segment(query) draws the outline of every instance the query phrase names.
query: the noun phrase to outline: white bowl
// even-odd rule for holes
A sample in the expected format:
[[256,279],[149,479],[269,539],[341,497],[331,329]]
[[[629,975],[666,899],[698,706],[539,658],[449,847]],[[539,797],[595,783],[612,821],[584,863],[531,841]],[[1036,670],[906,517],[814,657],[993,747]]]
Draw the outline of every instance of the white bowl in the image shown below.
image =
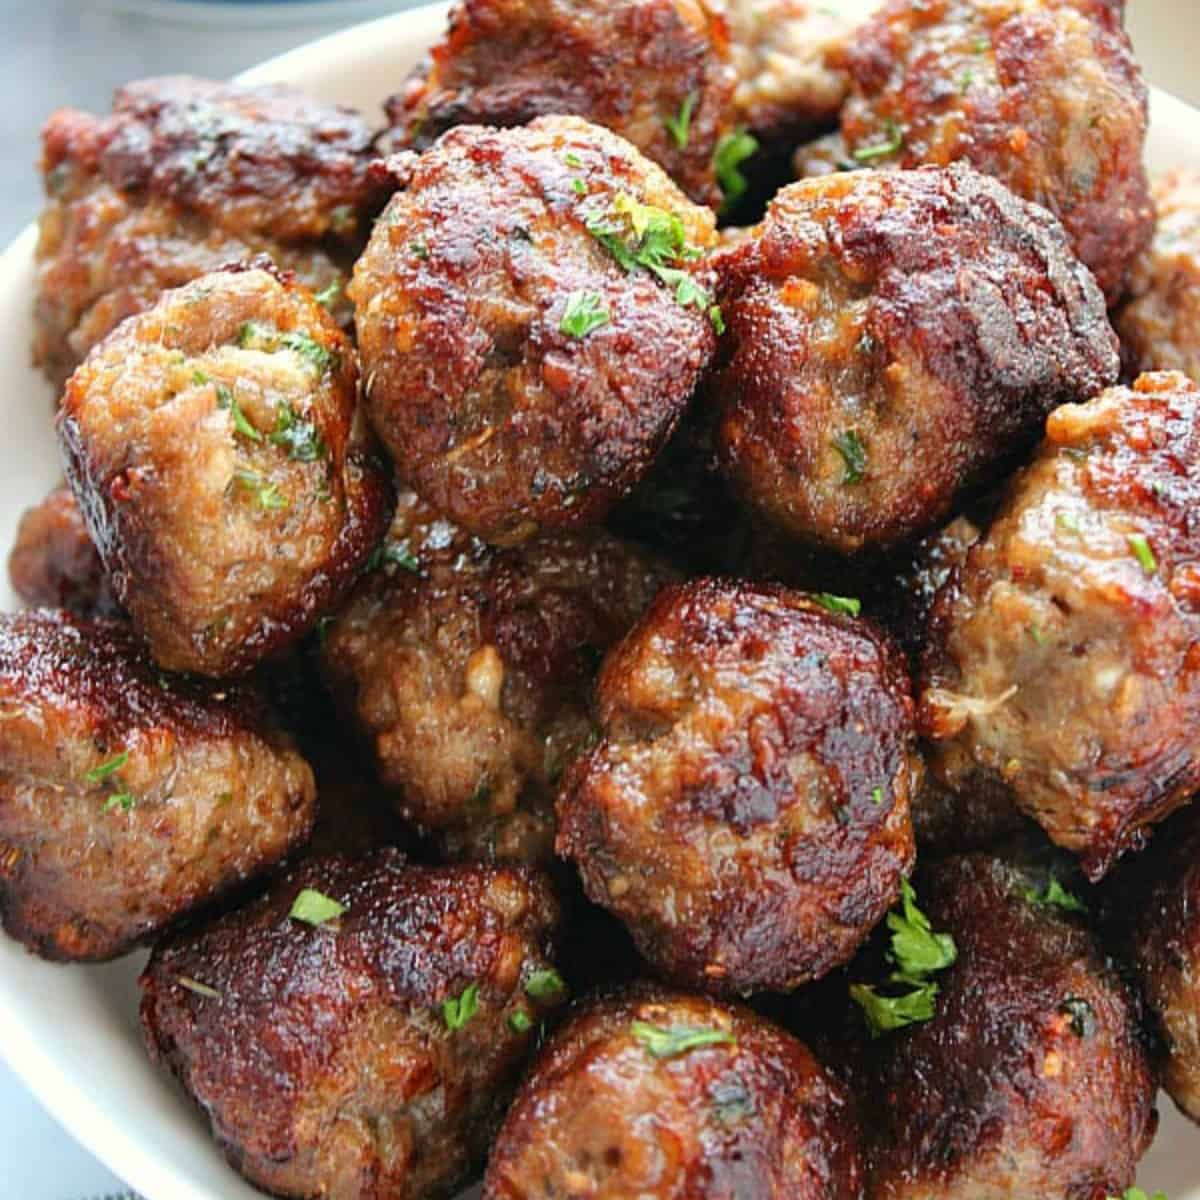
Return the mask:
[[[255,1200],[262,1195],[243,1182],[227,1165],[209,1137],[206,1124],[167,1077],[151,1067],[143,1051],[138,1027],[136,979],[144,953],[99,967],[64,967],[43,963],[0,936],[0,1052],[47,1109],[96,1156],[150,1200]],[[11,544],[20,512],[58,481],[60,470],[49,417],[51,400],[47,383],[29,367],[35,233],[31,226],[0,256],[0,388],[9,398],[9,431],[0,442],[0,552]],[[352,104],[372,114],[443,28],[446,6],[437,5],[362,25],[298,49],[246,73],[245,81],[289,81],[326,100]],[[1200,1133],[1185,1123],[1163,1096],[1162,1132],[1141,1173],[1147,1191],[1162,1189],[1174,1200],[1200,1200]],[[1154,169],[1190,162],[1200,166],[1200,113],[1164,94],[1154,94],[1149,160]],[[5,577],[0,584],[0,604],[11,609],[15,603]]]

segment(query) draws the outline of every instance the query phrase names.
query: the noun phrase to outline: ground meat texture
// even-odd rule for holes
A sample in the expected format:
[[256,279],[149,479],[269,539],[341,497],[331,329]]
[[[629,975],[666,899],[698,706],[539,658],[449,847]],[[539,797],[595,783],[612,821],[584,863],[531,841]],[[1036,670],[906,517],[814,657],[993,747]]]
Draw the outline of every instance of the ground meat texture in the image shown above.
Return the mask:
[[841,0],[834,4],[804,0],[729,0],[727,8],[732,56],[738,79],[733,103],[739,120],[763,140],[776,141],[794,139],[835,121],[849,88],[846,70],[830,65],[827,56],[851,37],[879,5],[878,0]]
[[[304,1200],[414,1200],[451,1194],[481,1160],[544,1016],[564,997],[548,957],[557,910],[547,883],[529,871],[475,867],[436,869],[407,866],[398,851],[386,850],[366,859],[326,857],[299,865],[258,901],[229,915],[184,931],[158,945],[142,977],[142,1028],[151,1057],[171,1070],[212,1123],[213,1133],[233,1166],[256,1185],[276,1195]],[[289,915],[305,888],[343,908],[317,927]]]
[[613,538],[602,534],[563,535],[502,552],[484,550],[460,533],[437,548],[436,524],[387,541],[383,566],[360,584],[347,607],[326,630],[322,661],[331,687],[367,740],[382,780],[393,789],[400,814],[440,840],[452,857],[537,863],[553,860],[554,797],[564,767],[592,737],[589,701],[593,677],[605,651],[633,624],[671,572]]
[[120,608],[72,492],[65,485],[53,489],[39,504],[25,511],[18,527],[15,543],[9,557],[9,575],[14,592],[27,606],[65,608],[84,617],[119,615]]
[[[124,318],[149,308],[160,294],[232,261],[247,261],[264,252],[317,291],[342,282],[384,197],[366,170],[373,156],[371,131],[354,112],[317,103],[286,87],[233,85],[175,76],[132,83],[116,91],[112,115],[102,118],[66,109],[53,115],[43,130],[42,168],[48,201],[39,228],[34,360],[58,383]],[[337,314],[348,319],[350,306],[341,304]]]
[[305,842],[313,819],[314,785],[310,769],[269,715],[259,692],[246,685],[214,685],[160,673],[124,623],[42,610],[0,618],[0,912],[6,932],[45,958],[98,961],[119,955],[187,913],[259,873]]
[[800,1042],[747,1009],[693,996],[643,988],[581,1007],[543,1050],[506,1119],[491,1156],[483,1189],[484,1200],[552,1200],[566,1196],[603,1196],[612,1200],[651,1196],[664,1200],[859,1200],[863,1180],[857,1122],[845,1088]]
[[1132,992],[1116,974],[1080,918],[1031,897],[1045,895],[1045,879],[985,855],[943,859],[918,880],[919,903],[935,930],[949,933],[955,941],[958,962],[938,975],[934,1018],[864,1044],[852,1084],[864,1106],[863,1125],[872,1132],[870,1197],[874,1200],[1028,1200],[1099,1200],[1123,1194],[1156,1130],[1155,1077],[1139,1032],[1139,1007]]
[[1118,356],[1102,298],[1088,272],[1073,258],[1057,221],[966,166],[899,173],[855,172],[795,183],[777,195],[757,236],[721,257],[723,310],[730,333],[709,392],[722,409],[718,446],[728,476],[748,503],[797,539],[843,553],[892,546],[924,532],[944,518],[964,488],[983,482],[1033,440],[1044,416],[1059,403],[1086,399],[1118,377]]
[[[661,171],[615,135],[574,118],[546,118],[520,129],[455,128],[419,159],[409,155],[390,160],[403,189],[394,197],[357,266],[351,289],[366,377],[368,413],[403,476],[425,499],[472,532],[494,543],[513,544],[546,530],[596,523],[642,475],[673,430],[715,346],[710,271],[694,256],[715,242],[712,213],[690,204]],[[630,257],[644,235],[656,247],[664,281]]]
[[149,310],[116,329],[72,377],[59,414],[58,432],[70,479],[117,595],[163,667],[217,676],[239,674],[309,630],[343,595],[387,525],[392,499],[391,483],[359,407],[354,349],[307,290],[258,268],[215,273],[165,295]]
[[1078,256],[1093,272],[1111,304],[1121,297],[1129,267],[1152,236],[1153,210],[1142,160],[1147,123],[1147,92],[1123,26],[1124,0],[892,0],[831,60],[851,73],[852,91],[842,115],[841,130],[851,162],[859,165],[907,168],[964,161],[1001,181],[1019,196],[1044,206],[1060,219]]
[[1157,1019],[1164,1050],[1163,1084],[1180,1110],[1200,1124],[1200,819],[1200,810],[1193,805],[1170,821],[1147,853],[1114,873],[1114,896],[1123,953],[1134,968],[1147,1004]]
[[641,952],[660,974],[679,983],[721,993],[786,990],[816,979],[851,956],[892,902],[914,855],[908,804],[918,771],[907,677],[900,652],[873,626],[828,611],[813,599],[774,586],[702,580],[664,589],[641,621],[606,659],[597,688],[601,741],[569,767],[559,799],[559,853],[577,863],[588,896],[625,920]]
[[997,519],[937,597],[923,668],[921,727],[936,744],[931,765],[950,788],[1005,785],[1021,809],[1039,822],[1054,841],[1078,854],[1090,879],[1100,878],[1125,850],[1141,845],[1147,828],[1184,802],[1200,785],[1200,562],[1192,511],[1200,499],[1200,390],[1179,374],[1143,375],[1132,389],[1112,388],[1087,405],[1065,405],[1050,416],[1044,443],[1033,463],[1014,483]]
[[450,127],[467,124],[506,127],[523,125],[538,117],[569,113],[612,130],[669,173],[694,202],[716,206],[721,198],[712,165],[717,146],[733,125],[732,95],[737,78],[731,64],[725,19],[700,0],[461,0],[450,12],[448,32],[413,73],[404,90],[386,104],[397,146],[426,150]]
[[1155,182],[1153,194],[1157,210],[1157,226],[1152,244],[1134,263],[1127,302],[1115,320],[1125,358],[1134,371],[1179,370],[1200,383],[1200,171],[1183,170],[1169,173]]

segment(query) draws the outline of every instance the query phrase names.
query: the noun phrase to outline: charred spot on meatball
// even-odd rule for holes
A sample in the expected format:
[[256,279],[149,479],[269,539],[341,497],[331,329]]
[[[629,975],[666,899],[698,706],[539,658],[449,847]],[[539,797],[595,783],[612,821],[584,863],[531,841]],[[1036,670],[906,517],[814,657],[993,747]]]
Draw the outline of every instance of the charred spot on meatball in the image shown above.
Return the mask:
[[718,993],[747,994],[761,989],[788,990],[819,977],[850,958],[891,904],[914,856],[909,804],[918,769],[909,686],[901,652],[876,628],[777,586],[702,580],[664,589],[639,623],[609,655],[600,674],[597,703],[602,739],[569,768],[560,794],[558,851],[578,866],[588,896],[623,919],[653,969],[672,981]]
[[1014,480],[998,518],[937,596],[924,660],[920,718],[923,733],[934,741],[932,766],[951,789],[1000,786],[1062,846],[1078,854],[1090,879],[1099,879],[1124,851],[1142,845],[1148,828],[1187,800],[1200,784],[1200,746],[1196,734],[1200,705],[1200,553],[1191,512],[1200,500],[1200,389],[1180,374],[1143,375],[1132,388],[1112,388],[1086,405],[1064,405],[1049,416],[1045,441],[1031,465]]
[[1156,1130],[1155,1076],[1140,1028],[1140,1006],[1132,989],[1120,978],[1079,915],[1046,897],[1074,896],[1065,890],[1051,892],[1043,875],[986,855],[943,859],[917,879],[919,906],[933,929],[952,938],[957,958],[937,975],[932,1018],[869,1040],[861,1012],[854,1009],[843,1046],[869,1138],[870,1196],[888,1200],[915,1200],[933,1195],[950,1200],[1002,1200],[1031,1196],[1096,1200],[1124,1194]]
[[364,859],[320,858],[299,865],[254,903],[160,942],[142,976],[141,1024],[151,1057],[169,1069],[212,1123],[213,1132],[232,1165],[254,1184],[282,1197],[366,1200],[449,1195],[481,1160],[545,1015],[566,996],[548,955],[558,912],[546,881],[524,870],[477,867],[435,869],[410,866],[392,849]]
[[120,615],[121,609],[73,494],[67,486],[54,488],[40,503],[23,513],[8,561],[10,581],[17,596],[28,607],[64,608],[83,617]]
[[1124,357],[1133,374],[1146,371],[1179,370],[1200,384],[1200,171],[1184,170],[1169,173],[1154,182],[1153,195],[1158,218],[1152,243],[1133,265],[1127,299],[1115,322]]
[[712,214],[689,203],[663,172],[614,135],[576,118],[554,116],[517,129],[457,128],[418,159],[410,155],[390,160],[401,187],[378,223],[351,285],[371,420],[405,480],[430,503],[471,532],[496,544],[514,544],[548,530],[595,524],[642,477],[673,430],[715,347],[719,317],[703,252],[715,242]]
[[[262,252],[317,291],[338,291],[385,195],[366,169],[374,156],[372,130],[351,110],[320,104],[287,87],[234,85],[184,77],[165,77],[128,84],[117,91],[110,117],[65,110],[53,114],[43,130],[42,170],[48,200],[39,227],[34,358],[55,383],[61,383],[88,352],[125,318],[149,308],[161,293],[234,261],[249,261]],[[340,319],[349,320],[349,305],[335,307]]]
[[0,911],[6,932],[43,957],[62,960],[102,960],[118,956],[176,919],[257,875],[305,842],[313,820],[314,786],[311,770],[276,724],[257,688],[169,677],[156,669],[125,623],[44,610],[0,618]]
[[307,632],[346,592],[390,519],[392,486],[359,406],[354,349],[321,306],[301,286],[258,268],[214,273],[165,295],[148,311],[121,324],[72,376],[58,416],[58,433],[71,483],[116,593],[161,666],[219,677],[241,673]]
[[491,1154],[483,1189],[484,1200],[549,1200],[566,1195],[653,1196],[666,1200],[697,1196],[723,1200],[750,1195],[765,1200],[810,1200],[859,1197],[864,1175],[854,1108],[844,1085],[797,1040],[749,1010],[704,998],[643,987],[582,1006],[542,1051],[508,1115]]
[[853,88],[840,120],[846,159],[855,166],[908,168],[964,161],[1008,186],[1017,195],[1047,208],[1063,223],[1076,254],[1093,272],[1110,305],[1119,301],[1131,263],[1150,240],[1154,211],[1142,159],[1147,125],[1147,91],[1123,25],[1124,4],[1101,0],[892,0],[831,59],[850,73]]
[[696,203],[716,205],[720,198],[713,170],[717,146],[732,129],[734,77],[725,18],[702,0],[473,0],[460,0],[450,12],[448,32],[413,73],[404,90],[386,104],[397,147],[426,150],[450,127],[471,124],[499,127],[519,126],[546,115],[574,115],[614,131],[663,168]]
[[1117,379],[1119,362],[1103,299],[1089,274],[1071,254],[1058,222],[967,166],[906,172],[856,172],[795,183],[778,194],[757,233],[720,257],[722,308],[730,333],[708,390],[722,411],[717,438],[723,466],[745,501],[797,539],[844,554],[895,546],[942,521],[965,489],[987,482],[1004,463],[1032,443],[1046,414],[1059,403],[1086,399]]
[[442,519],[415,520],[410,498],[402,496],[397,520],[383,550],[381,566],[360,584],[350,601],[325,632],[323,663],[330,686],[362,733],[402,815],[436,837],[451,857],[545,864],[553,859],[554,798],[562,770],[593,737],[589,703],[592,682],[604,653],[634,622],[672,572],[604,533],[563,535],[503,551],[489,550]]

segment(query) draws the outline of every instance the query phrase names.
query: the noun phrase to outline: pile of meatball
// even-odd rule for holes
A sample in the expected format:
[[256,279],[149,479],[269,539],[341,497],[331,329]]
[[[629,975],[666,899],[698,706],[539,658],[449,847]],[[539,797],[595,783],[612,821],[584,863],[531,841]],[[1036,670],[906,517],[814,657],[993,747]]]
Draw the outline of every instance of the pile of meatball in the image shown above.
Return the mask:
[[457,0],[445,34],[372,120],[289,90],[164,77],[123,86],[107,116],[60,111],[44,127],[33,357],[58,388],[54,419],[66,481],[23,517],[9,571],[26,610],[0,617],[0,913],[7,934],[51,961],[101,962],[150,944],[140,1006],[146,1049],[202,1110],[229,1164],[264,1192],[297,1200],[436,1200],[482,1174],[485,1200],[1103,1200],[1128,1197],[1157,1125],[1157,1088],[1200,1123],[1200,759],[1200,174],[1145,175],[1147,94],[1115,0],[727,0]]

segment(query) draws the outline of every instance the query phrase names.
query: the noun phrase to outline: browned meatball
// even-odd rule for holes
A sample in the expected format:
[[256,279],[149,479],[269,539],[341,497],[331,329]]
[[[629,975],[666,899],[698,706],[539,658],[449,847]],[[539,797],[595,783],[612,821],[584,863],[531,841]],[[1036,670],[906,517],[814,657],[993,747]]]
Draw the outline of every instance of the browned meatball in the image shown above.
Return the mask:
[[406,481],[430,503],[472,532],[501,545],[525,540],[542,530],[595,523],[642,476],[673,429],[714,348],[719,314],[710,299],[711,272],[698,256],[715,241],[712,213],[690,204],[661,171],[615,135],[575,118],[544,118],[520,129],[455,128],[419,159],[407,154],[390,161],[402,187],[378,223],[352,284],[370,417]]
[[459,0],[450,13],[447,34],[416,69],[403,91],[386,104],[398,145],[425,150],[445,131],[456,125],[517,126],[546,115],[571,114],[611,129],[668,172],[694,202],[715,205],[720,199],[712,164],[719,141],[733,127],[731,100],[736,78],[730,63],[728,32],[723,17],[703,0]]
[[347,607],[326,629],[323,660],[328,681],[369,742],[382,780],[394,790],[398,810],[424,830],[436,834],[452,857],[537,863],[553,858],[555,790],[564,767],[592,737],[588,694],[603,653],[630,627],[671,573],[608,535],[565,535],[501,552],[491,551],[441,519],[412,520],[423,509],[410,495],[401,497],[399,514],[384,550],[385,564],[360,584]]
[[745,500],[798,539],[844,553],[897,544],[943,520],[963,488],[986,479],[1002,461],[1031,442],[1044,416],[1058,403],[1087,398],[1118,377],[1118,357],[1103,298],[1068,248],[1061,229],[1052,218],[966,166],[908,172],[856,172],[795,183],[778,194],[756,236],[721,257],[722,306],[731,335],[709,391],[722,408],[718,445],[725,468]]
[[48,200],[40,228],[34,358],[59,383],[123,318],[146,309],[168,288],[176,287],[232,261],[245,261],[265,252],[316,290],[341,282],[383,197],[366,169],[373,155],[371,130],[350,110],[321,105],[284,86],[236,86],[182,76],[134,82],[116,91],[112,115],[104,119],[67,109],[52,115],[44,130],[42,167]]
[[116,616],[120,608],[73,494],[67,486],[54,488],[38,505],[27,510],[21,519],[9,558],[9,573],[14,592],[28,607],[64,607],[82,616]]
[[1200,383],[1200,170],[1182,170],[1166,174],[1155,182],[1153,195],[1157,210],[1157,226],[1151,246],[1135,261],[1131,275],[1128,301],[1115,320],[1125,357],[1135,372],[1170,369],[1181,371]]
[[1164,1086],[1182,1112],[1200,1124],[1200,809],[1193,805],[1170,821],[1147,853],[1113,874],[1123,951],[1135,969],[1149,1008],[1157,1018],[1165,1052]]
[[396,851],[386,850],[364,860],[330,857],[302,863],[250,906],[161,942],[142,976],[142,1028],[151,1057],[169,1068],[210,1120],[216,1138],[232,1165],[255,1184],[277,1195],[305,1200],[414,1200],[449,1195],[480,1161],[538,1031],[539,1017],[566,995],[547,957],[557,911],[546,881],[526,871],[477,867],[436,869],[408,866]]
[[313,818],[313,773],[272,720],[257,689],[169,677],[157,671],[125,624],[43,610],[0,618],[0,907],[6,932],[46,958],[93,961],[117,956],[192,909],[254,876],[306,841]]
[[597,691],[602,741],[569,767],[559,801],[559,853],[576,861],[589,897],[624,919],[644,956],[664,977],[726,994],[791,989],[847,961],[890,905],[914,855],[909,803],[918,770],[908,683],[901,653],[871,625],[828,611],[813,599],[775,586],[701,580],[666,589],[605,662]]
[[1049,417],[1044,444],[1033,463],[1014,483],[998,518],[938,596],[925,657],[921,717],[924,732],[936,742],[933,767],[952,789],[1005,786],[1022,809],[1040,823],[1055,842],[1079,854],[1089,878],[1098,879],[1124,851],[1143,842],[1146,828],[1182,804],[1200,785],[1200,549],[1192,511],[1200,501],[1200,390],[1180,375],[1143,375],[1133,389],[1112,388],[1087,405],[1064,405]]
[[1124,0],[891,0],[832,60],[849,71],[854,86],[842,115],[841,130],[850,162],[865,166],[909,167],[965,161],[1003,182],[1019,196],[1046,207],[1060,219],[1078,256],[1094,273],[1110,304],[1121,298],[1129,266],[1151,238],[1153,210],[1142,160],[1147,123],[1147,92],[1123,26]]
[[938,975],[933,1019],[884,1035],[863,1049],[853,1083],[864,1108],[863,1125],[872,1132],[870,1200],[1099,1200],[1123,1194],[1156,1130],[1155,1077],[1140,1037],[1138,1004],[1078,918],[1045,901],[1047,880],[984,855],[945,859],[923,875],[918,887],[920,906],[935,929],[953,937],[958,961]]
[[593,1196],[621,1200],[859,1200],[863,1179],[857,1122],[845,1087],[800,1042],[745,1008],[666,991],[641,989],[583,1007],[543,1050],[508,1115],[492,1153],[484,1185],[484,1200],[557,1200],[562,1197]]
[[388,523],[392,489],[358,404],[356,362],[351,344],[307,291],[262,269],[236,269],[204,277],[164,296],[148,311],[121,324],[72,376],[59,415],[58,432],[70,479],[117,595],[163,667],[219,676],[241,673],[306,632],[344,594]]

